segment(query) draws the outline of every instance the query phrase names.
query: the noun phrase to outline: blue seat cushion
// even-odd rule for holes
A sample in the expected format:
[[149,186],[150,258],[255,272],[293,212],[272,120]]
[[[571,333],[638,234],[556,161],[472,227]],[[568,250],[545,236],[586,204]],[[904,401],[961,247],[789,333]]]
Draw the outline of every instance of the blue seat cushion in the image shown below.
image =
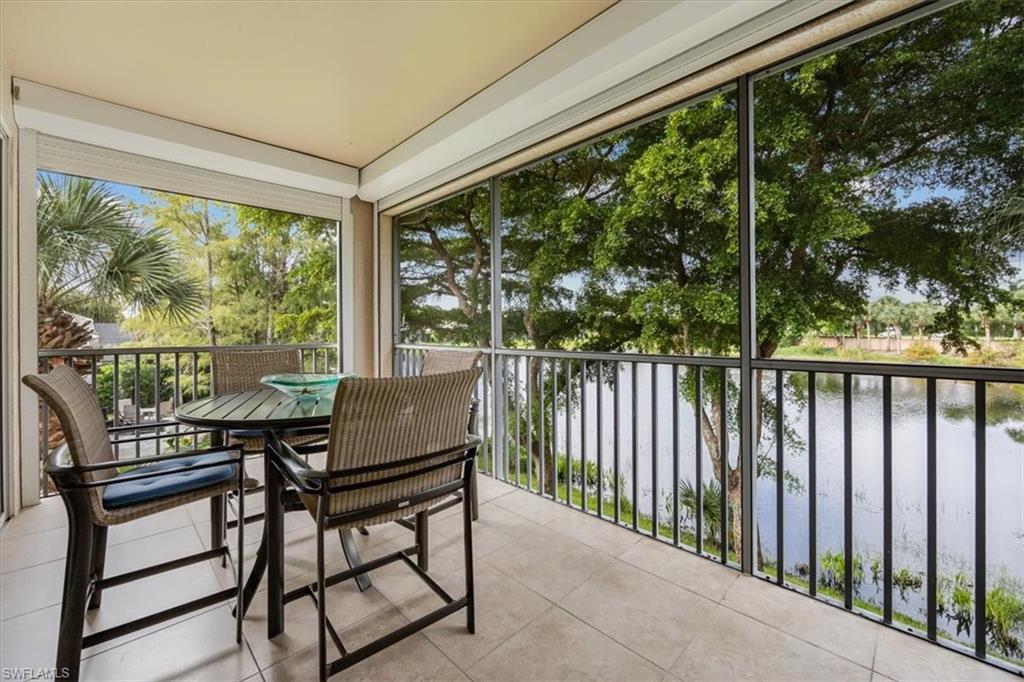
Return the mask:
[[[231,456],[228,452],[217,452],[179,458],[141,466],[119,474],[104,490],[102,500],[105,508],[112,509],[154,501],[170,496],[203,488],[230,480],[235,477],[236,465],[230,462]],[[150,473],[210,463],[214,463],[222,460],[223,465],[206,467],[131,481],[117,482],[117,479],[145,473]]]

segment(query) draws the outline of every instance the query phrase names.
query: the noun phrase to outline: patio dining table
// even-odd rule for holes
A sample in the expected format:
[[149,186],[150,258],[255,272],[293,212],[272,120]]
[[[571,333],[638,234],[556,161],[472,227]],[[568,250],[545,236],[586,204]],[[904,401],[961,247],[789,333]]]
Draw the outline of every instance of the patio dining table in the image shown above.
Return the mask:
[[[266,446],[279,447],[278,439],[292,431],[328,427],[333,409],[333,396],[301,400],[274,389],[267,388],[213,396],[186,403],[175,410],[175,419],[182,424],[216,430],[213,437],[222,439],[224,431],[245,432],[249,435],[262,434]],[[284,585],[283,518],[286,511],[305,509],[295,492],[285,488],[282,477],[271,464],[269,457],[264,457],[264,482],[265,498],[263,535],[243,592],[243,613],[248,608],[264,574],[268,576],[268,635],[272,637],[283,631],[283,597]],[[340,532],[344,554],[352,566],[362,564],[350,530]],[[370,587],[368,576],[361,576],[360,590]],[[258,515],[245,520],[258,520]]]

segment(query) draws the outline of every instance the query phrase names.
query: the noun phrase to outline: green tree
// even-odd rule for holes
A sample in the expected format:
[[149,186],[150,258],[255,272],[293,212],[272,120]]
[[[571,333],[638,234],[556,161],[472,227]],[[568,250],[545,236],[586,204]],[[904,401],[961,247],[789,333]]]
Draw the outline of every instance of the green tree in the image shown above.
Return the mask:
[[198,329],[190,326],[188,332],[196,331],[204,336],[208,345],[217,345],[217,337],[214,318],[214,290],[219,246],[226,237],[229,223],[223,213],[229,208],[223,204],[206,199],[164,192],[146,191],[153,201],[145,205],[144,212],[152,221],[155,226],[166,230],[176,238],[180,252],[186,257],[191,275],[204,284],[204,314],[198,321]]
[[399,230],[400,250],[402,255],[401,278],[402,337],[405,341],[477,346],[487,346],[490,342],[490,226],[489,193],[486,187],[479,187],[395,219],[395,229]]
[[908,325],[913,328],[916,338],[923,339],[925,334],[934,324],[940,308],[935,305],[925,301],[916,301],[907,305],[905,309],[905,318]]
[[269,344],[282,342],[323,341],[333,340],[335,313],[334,278],[336,224],[329,220],[246,206],[233,206],[236,234],[224,240],[219,250],[214,314],[221,344]]
[[882,325],[882,330],[887,340],[886,349],[891,352],[893,336],[897,337],[897,351],[901,350],[898,345],[902,330],[902,323],[906,316],[905,305],[894,296],[886,295],[871,302],[868,306],[869,315]]
[[171,324],[184,322],[201,310],[202,296],[198,283],[189,276],[171,238],[164,230],[140,224],[129,207],[104,183],[89,179],[45,173],[38,176],[37,235],[39,345],[43,348],[78,348],[90,340],[90,330],[67,313],[100,312],[109,319],[115,307],[153,316]]

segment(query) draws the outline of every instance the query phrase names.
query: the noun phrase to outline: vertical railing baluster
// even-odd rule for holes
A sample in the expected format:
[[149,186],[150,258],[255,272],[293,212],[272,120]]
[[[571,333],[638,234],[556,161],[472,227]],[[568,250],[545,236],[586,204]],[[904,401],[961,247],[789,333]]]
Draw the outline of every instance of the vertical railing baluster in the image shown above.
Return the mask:
[[[112,396],[113,422],[115,426],[120,426],[119,382],[120,377],[119,364],[120,355],[115,352],[113,356]],[[120,432],[116,432],[119,434],[114,437],[114,449],[115,459],[120,459],[120,446],[118,442],[120,439]]]
[[551,413],[552,417],[551,432],[551,448],[552,462],[550,474],[551,474],[552,495],[554,500],[558,501],[558,413],[558,371],[560,363],[556,358],[551,363],[552,388],[551,401]]
[[927,638],[933,641],[937,640],[937,489],[937,417],[936,380],[928,377],[926,386],[927,402],[926,406],[927,442],[927,491],[926,495],[927,541]]
[[775,371],[775,420],[776,458],[775,462],[776,472],[776,523],[777,539],[776,581],[780,586],[785,584],[784,535],[784,453],[784,393],[783,388],[784,374],[780,369]]
[[[482,385],[483,411],[483,417],[485,440],[484,456],[485,462],[489,456],[490,462],[489,474],[493,477],[497,475],[494,469],[494,454],[493,431],[491,427],[492,403],[490,399],[490,395],[488,379],[485,372]],[[494,380],[494,376],[490,376],[490,381]],[[490,444],[485,438],[490,438]]]
[[587,415],[587,360],[581,360],[580,368],[580,443],[581,461],[580,465],[581,487],[581,510],[588,511],[588,496],[587,492],[588,482],[587,453],[587,431],[586,427]]
[[620,398],[620,364],[617,360],[613,365],[613,486],[614,518],[616,525],[621,523],[621,492],[620,478],[621,474],[620,437],[620,415],[621,411]]
[[727,395],[728,375],[727,370],[724,366],[720,371],[719,406],[720,417],[719,422],[719,440],[720,470],[722,475],[720,501],[721,535],[720,558],[723,563],[728,563],[728,551],[729,543],[728,538],[729,516],[728,498],[729,494],[729,468],[727,452],[728,447],[727,412]]
[[843,490],[844,518],[844,604],[847,609],[853,608],[853,486],[852,425],[852,375],[846,372],[843,376],[843,402],[844,486]]
[[[154,418],[156,423],[154,435],[160,435],[161,431],[159,425],[162,420],[160,400],[161,402],[161,382],[160,371],[161,367],[160,358],[160,353],[155,353],[154,362]],[[159,455],[161,452],[160,438],[155,438],[155,454]]]
[[703,369],[700,365],[690,366],[689,371],[694,373],[694,401],[693,405],[695,418],[695,480],[694,484],[695,500],[695,549],[698,554],[702,554],[704,550],[703,507],[703,433],[702,422],[703,400],[702,377]]
[[481,376],[474,388],[474,398],[477,403],[477,425],[480,437],[483,442],[477,452],[477,468],[478,472],[482,469],[485,461],[486,454],[484,448],[485,444],[486,432],[479,427],[483,422],[483,413],[486,409],[486,405],[482,400],[482,382],[486,381],[485,377]]
[[631,459],[632,469],[631,473],[632,511],[632,527],[634,531],[639,531],[639,505],[640,501],[639,490],[639,440],[638,417],[638,366],[636,362],[630,363],[631,377]]
[[196,400],[198,395],[198,352],[191,352],[191,367],[192,377],[191,396],[192,400]]
[[572,361],[567,359],[565,365],[565,384],[564,389],[565,411],[565,445],[566,449],[565,460],[566,504],[572,508],[572,458],[571,454],[572,432],[572,400],[571,396],[573,377],[572,366]]
[[656,539],[659,535],[659,524],[658,501],[659,486],[658,467],[658,435],[657,431],[658,423],[658,408],[657,381],[658,365],[653,363],[650,365],[651,379],[651,446],[652,480],[651,513],[652,526],[651,535]]
[[597,516],[603,518],[604,514],[604,499],[603,422],[603,361],[597,361],[595,368],[596,406],[596,427],[597,439],[596,458],[597,478],[596,482],[597,488]]
[[545,475],[546,441],[545,375],[545,368],[547,363],[543,357],[538,357],[538,389],[539,441],[538,482],[538,488],[541,495],[545,495],[545,489],[547,482]]
[[520,425],[521,421],[520,398],[520,357],[514,357],[514,397],[515,427],[514,432],[515,446],[513,450],[515,461],[515,477],[517,486],[521,486],[521,430]]
[[534,358],[527,356],[525,359],[526,387],[526,438],[527,458],[526,462],[527,472],[527,489],[532,491],[533,473],[532,449],[534,432],[533,417],[532,392],[532,370]]
[[[175,409],[181,404],[180,369],[180,353],[175,351],[174,358],[173,398],[172,405]],[[175,428],[174,447],[175,451],[180,451],[180,427],[176,424]]]
[[892,376],[884,376],[883,381],[883,488],[883,621],[888,624],[892,624],[893,614],[893,550],[892,546],[893,538],[893,485],[892,476],[893,466],[892,455]]
[[501,380],[501,417],[502,423],[501,430],[503,447],[501,457],[504,474],[503,480],[507,482],[511,479],[511,470],[509,457],[510,451],[518,458],[518,451],[509,447],[510,441],[513,437],[513,432],[508,428],[509,408],[508,381],[510,374],[508,370],[509,358],[503,355],[496,355],[500,362],[501,370],[500,374]]
[[[137,352],[134,356],[133,379],[134,424],[136,427],[140,426],[141,418],[140,383],[140,366],[141,360],[140,356]],[[137,440],[140,434],[139,428],[135,428],[132,432],[135,438],[135,454],[136,458],[140,458],[140,442]]]
[[975,522],[975,579],[974,650],[977,657],[982,658],[986,657],[987,607],[987,579],[986,514],[987,510],[986,493],[986,479],[987,475],[986,452],[986,381],[976,380],[975,385],[975,506],[974,510]]
[[673,544],[679,547],[680,541],[679,500],[680,461],[679,442],[679,366],[671,365],[672,377],[671,392],[672,398],[672,472],[672,510],[673,518],[672,522]]
[[817,466],[816,435],[816,372],[808,372],[808,543],[808,572],[809,592],[811,596],[816,596],[817,590],[818,559],[817,554]]

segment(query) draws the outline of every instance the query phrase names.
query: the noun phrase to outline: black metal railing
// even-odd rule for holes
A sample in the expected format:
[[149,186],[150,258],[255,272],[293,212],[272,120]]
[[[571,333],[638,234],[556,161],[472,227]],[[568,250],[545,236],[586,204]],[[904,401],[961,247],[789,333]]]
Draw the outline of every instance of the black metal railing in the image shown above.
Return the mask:
[[[552,500],[733,567],[740,567],[743,546],[755,547],[754,575],[1018,672],[1020,660],[992,639],[991,611],[987,607],[990,566],[987,559],[989,458],[987,407],[995,392],[1018,391],[1024,382],[1024,371],[1002,368],[764,359],[751,361],[751,383],[756,389],[762,423],[755,429],[756,494],[745,510],[741,482],[739,391],[744,384],[739,358],[502,349],[485,352],[489,371],[479,391],[489,421],[484,437],[490,447],[479,468],[485,473]],[[970,608],[961,603],[957,629],[939,627],[940,617],[953,618],[949,583],[940,566],[939,415],[938,387],[974,397],[958,418],[973,428],[971,461],[973,472],[973,540],[961,549],[974,557],[970,575],[956,589],[972,592]],[[924,458],[912,477],[924,483],[922,571],[899,571],[910,587],[897,579],[894,551],[894,463],[907,467],[908,452],[894,450],[894,414],[920,428]],[[857,593],[868,569],[854,546],[870,529],[856,527],[855,440],[867,437],[867,418],[873,419],[871,434],[880,429],[881,553],[870,572],[876,573],[878,603]],[[403,344],[395,346],[395,373],[414,374],[429,346]],[[837,504],[842,508],[831,539],[825,531],[821,513]],[[807,467],[799,477],[800,497],[790,489],[796,447]],[[920,589],[920,618],[913,617],[903,598],[904,589]],[[746,544],[738,521],[741,514],[752,514],[755,539]],[[862,415],[865,390],[881,405],[877,415]],[[755,499],[763,495],[775,508],[759,515]],[[921,398],[910,413],[906,404],[908,386]],[[819,534],[823,544],[839,548],[827,557],[819,555]],[[1024,447],[1004,438],[998,448],[1017,447],[1024,463]],[[774,522],[774,538],[761,544],[759,537]],[[798,519],[791,518],[795,504],[804,505]],[[1024,479],[1016,485],[1016,500],[1024,493]],[[800,550],[785,547],[799,536]],[[1010,418],[1024,425],[1024,413]]]
[[[210,389],[210,352],[229,348],[216,346],[173,346],[169,347],[145,347],[42,349],[38,352],[39,371],[44,372],[59,364],[71,365],[85,377],[98,397],[110,430],[116,457],[120,459],[160,453],[164,448],[178,450],[182,445],[197,446],[207,431],[184,426],[173,420],[173,409],[186,402],[208,396]],[[261,350],[286,347],[300,350],[305,371],[318,372],[334,371],[338,367],[337,344],[297,344],[284,346],[255,345],[231,346],[231,350]],[[47,406],[40,401],[39,449],[42,463],[53,449],[62,444],[58,425],[52,422]],[[52,495],[45,474],[40,466],[40,495]]]

